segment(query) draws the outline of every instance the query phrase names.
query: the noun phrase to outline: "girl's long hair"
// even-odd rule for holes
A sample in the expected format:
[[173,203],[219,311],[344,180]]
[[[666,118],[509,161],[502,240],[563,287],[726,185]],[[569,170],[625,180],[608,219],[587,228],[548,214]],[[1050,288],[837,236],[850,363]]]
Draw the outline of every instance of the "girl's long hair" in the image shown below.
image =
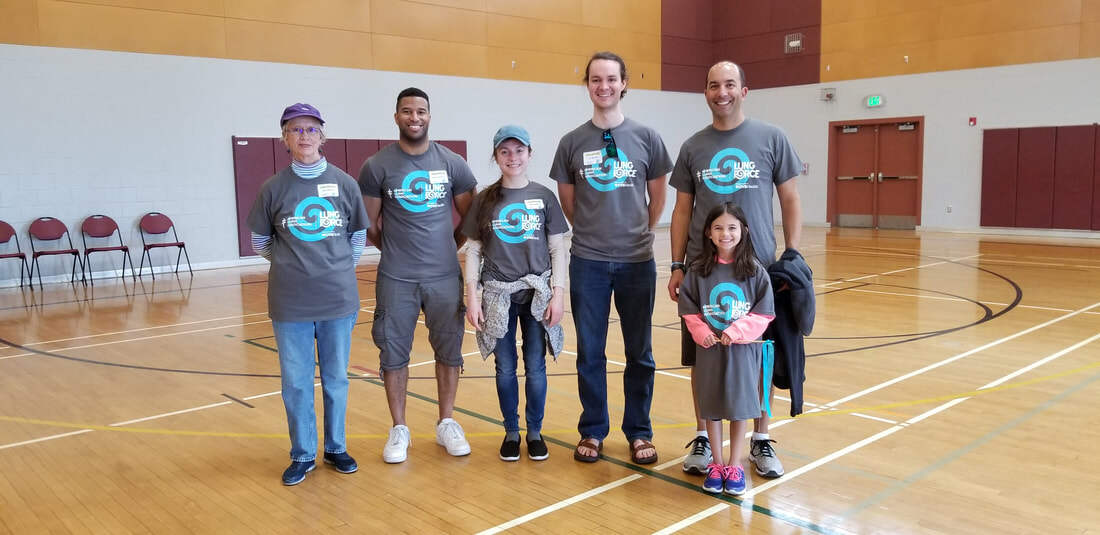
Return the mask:
[[478,205],[477,224],[479,240],[483,247],[487,244],[492,235],[492,222],[494,218],[493,209],[499,202],[503,195],[502,178],[498,180],[477,194],[477,201]]
[[738,220],[741,225],[741,238],[734,250],[734,260],[733,265],[734,277],[739,280],[745,280],[756,274],[758,268],[755,252],[750,235],[746,217],[741,207],[732,202],[726,202],[714,207],[706,216],[701,236],[702,250],[699,257],[692,260],[690,267],[703,277],[709,276],[717,263],[717,249],[709,235],[711,225],[719,217],[724,214],[729,214]]

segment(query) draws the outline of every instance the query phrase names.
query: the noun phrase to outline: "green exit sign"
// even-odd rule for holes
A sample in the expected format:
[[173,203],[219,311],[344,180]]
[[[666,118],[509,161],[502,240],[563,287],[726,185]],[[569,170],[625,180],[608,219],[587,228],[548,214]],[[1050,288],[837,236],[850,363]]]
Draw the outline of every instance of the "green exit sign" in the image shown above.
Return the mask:
[[882,107],[885,103],[885,98],[881,95],[870,95],[865,98],[865,106],[869,108]]

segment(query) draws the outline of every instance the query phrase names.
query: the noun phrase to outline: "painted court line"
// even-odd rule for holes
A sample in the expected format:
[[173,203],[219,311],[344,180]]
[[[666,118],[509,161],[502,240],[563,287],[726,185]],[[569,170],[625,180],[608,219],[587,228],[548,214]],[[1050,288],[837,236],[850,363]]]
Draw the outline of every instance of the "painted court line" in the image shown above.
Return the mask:
[[501,532],[511,528],[548,514],[609,490],[616,488],[630,482],[641,478],[641,474],[633,474],[621,479],[590,490],[553,504],[512,520],[485,530],[478,533],[478,535],[489,535]]
[[1093,304],[1010,335],[921,368],[868,388],[826,404],[821,407],[826,408],[833,407],[893,385],[919,375],[962,359],[974,354],[999,345],[1083,313],[1100,306],[1100,301]]
[[266,315],[267,312],[221,317],[194,321],[132,329],[119,331],[86,335],[80,336],[46,341],[32,342],[20,344],[25,347],[54,343],[108,336],[138,332],[197,324],[223,320],[236,319],[259,315]]
[[[192,334],[217,330],[241,327],[251,325],[266,323],[270,323],[270,320],[262,320],[260,321],[250,322],[185,331],[140,337],[114,341],[52,349],[51,351],[56,352],[66,351],[96,347],[155,339],[188,334]],[[37,354],[32,352],[28,352],[9,356],[0,357],[0,361],[14,358],[35,355]]]
[[[971,398],[973,396],[953,399],[949,401],[877,433],[784,474],[783,478],[770,480],[749,490],[742,496],[743,504],[754,496],[789,481],[841,457],[891,435],[903,429],[947,410]],[[1078,342],[1057,352],[984,385],[977,390],[989,389],[1004,383],[1022,374],[1035,369],[1100,339],[1100,333]],[[713,508],[693,515],[694,521],[689,523],[679,522],[676,529],[681,529],[718,512],[718,510],[702,515]],[[1005,341],[1015,338],[1019,333],[1001,340]],[[673,531],[662,531],[662,533],[670,533]],[[992,347],[988,344],[982,347]]]
[[81,430],[43,437],[20,442],[3,445],[0,445],[0,450],[22,446],[55,439],[91,432],[94,430],[88,429]]

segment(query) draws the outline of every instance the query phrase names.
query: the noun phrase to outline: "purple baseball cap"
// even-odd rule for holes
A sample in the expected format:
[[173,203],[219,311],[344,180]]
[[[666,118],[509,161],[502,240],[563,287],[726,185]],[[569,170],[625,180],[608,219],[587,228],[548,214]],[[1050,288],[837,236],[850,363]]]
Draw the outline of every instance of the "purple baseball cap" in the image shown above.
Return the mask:
[[306,103],[295,103],[285,108],[280,121],[280,126],[284,125],[290,120],[297,117],[307,116],[315,118],[323,125],[325,121],[323,120],[319,111],[311,105]]

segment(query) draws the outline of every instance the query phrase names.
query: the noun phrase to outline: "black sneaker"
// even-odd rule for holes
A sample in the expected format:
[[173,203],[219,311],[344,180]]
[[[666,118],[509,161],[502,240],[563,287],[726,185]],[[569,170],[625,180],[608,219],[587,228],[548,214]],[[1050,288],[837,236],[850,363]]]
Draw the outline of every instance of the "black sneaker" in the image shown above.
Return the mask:
[[337,453],[333,453],[325,452],[323,458],[325,463],[333,465],[337,471],[346,474],[355,473],[358,469],[357,461],[345,452]]
[[528,455],[531,460],[539,461],[547,459],[549,455],[547,447],[544,440],[541,438],[533,440],[528,440],[527,445]]
[[518,440],[509,440],[506,438],[502,443],[499,454],[500,459],[504,461],[518,461],[520,457],[520,444]]
[[304,461],[306,462],[293,461],[290,465],[284,472],[282,476],[282,481],[285,486],[292,486],[301,483],[305,478],[307,473],[315,468],[316,465],[314,461]]

